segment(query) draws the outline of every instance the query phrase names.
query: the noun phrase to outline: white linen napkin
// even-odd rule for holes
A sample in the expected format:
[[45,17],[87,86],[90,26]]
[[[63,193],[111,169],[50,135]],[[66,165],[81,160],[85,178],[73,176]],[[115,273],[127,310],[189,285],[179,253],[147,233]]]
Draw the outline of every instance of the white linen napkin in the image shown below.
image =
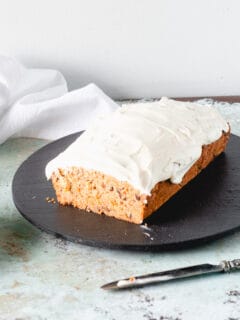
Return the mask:
[[114,111],[119,106],[94,84],[90,84],[82,88],[68,92],[66,81],[63,76],[59,71],[46,69],[28,69],[14,59],[0,55],[0,145],[10,137],[32,137],[53,140],[72,133],[86,129],[91,122],[99,116]]

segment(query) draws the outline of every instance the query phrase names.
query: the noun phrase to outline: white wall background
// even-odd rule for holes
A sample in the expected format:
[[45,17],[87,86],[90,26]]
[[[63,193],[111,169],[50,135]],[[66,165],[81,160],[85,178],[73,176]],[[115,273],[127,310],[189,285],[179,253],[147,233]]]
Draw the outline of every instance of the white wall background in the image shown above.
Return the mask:
[[70,90],[91,82],[95,82],[114,98],[176,96],[195,96],[240,94],[240,0],[203,0],[199,1],[187,0],[74,0],[0,0],[0,49],[1,53],[13,55],[30,67],[43,67],[60,69],[67,78]]

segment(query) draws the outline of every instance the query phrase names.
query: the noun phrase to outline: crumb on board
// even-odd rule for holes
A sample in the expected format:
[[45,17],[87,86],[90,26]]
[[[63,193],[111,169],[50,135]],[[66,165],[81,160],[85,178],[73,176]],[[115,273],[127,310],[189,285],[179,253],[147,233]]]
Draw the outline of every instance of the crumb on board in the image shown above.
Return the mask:
[[47,197],[45,198],[48,203],[52,203],[55,204],[56,202],[54,198]]
[[141,227],[141,228],[148,231],[151,231],[151,228],[147,225],[149,224],[145,223],[139,226]]

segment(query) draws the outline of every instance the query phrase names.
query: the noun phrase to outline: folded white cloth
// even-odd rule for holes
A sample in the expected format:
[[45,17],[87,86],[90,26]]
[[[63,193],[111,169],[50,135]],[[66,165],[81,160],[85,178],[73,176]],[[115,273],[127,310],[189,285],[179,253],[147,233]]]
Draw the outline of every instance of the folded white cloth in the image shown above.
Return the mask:
[[94,84],[90,84],[80,89],[68,92],[66,81],[61,73],[55,70],[41,69],[28,69],[14,59],[0,55],[0,144],[9,138],[15,136],[32,137],[46,139],[56,139],[69,134],[86,129],[91,122],[97,117],[113,111],[119,106]]

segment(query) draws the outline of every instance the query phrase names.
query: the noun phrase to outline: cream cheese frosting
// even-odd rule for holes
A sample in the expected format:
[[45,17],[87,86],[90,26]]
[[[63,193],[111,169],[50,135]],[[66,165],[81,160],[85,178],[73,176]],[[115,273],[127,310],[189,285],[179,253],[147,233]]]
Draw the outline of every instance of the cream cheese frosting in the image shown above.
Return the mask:
[[194,103],[177,101],[163,97],[160,101],[152,102],[135,103],[124,105],[109,115],[99,119],[90,127],[65,150],[47,164],[46,169],[46,175],[49,180],[54,171],[60,168],[69,168],[73,166],[102,172],[122,181],[126,181],[143,194],[151,194],[151,190],[158,182],[170,179],[172,183],[180,183],[184,175],[201,155],[203,146],[214,142],[221,136],[223,131],[227,132],[229,128],[228,124],[213,107],[205,106]]

